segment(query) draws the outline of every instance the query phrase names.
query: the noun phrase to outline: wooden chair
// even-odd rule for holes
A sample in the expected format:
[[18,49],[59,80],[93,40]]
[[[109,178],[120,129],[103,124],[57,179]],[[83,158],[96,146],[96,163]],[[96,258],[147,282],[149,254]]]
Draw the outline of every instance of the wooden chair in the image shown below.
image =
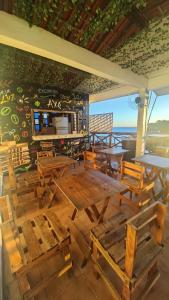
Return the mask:
[[[123,213],[119,213],[109,220],[103,223],[98,225],[91,230],[91,238],[93,245],[92,257],[96,270],[103,278],[111,290],[113,299],[118,300],[122,299],[127,300],[136,299],[143,299],[148,293],[152,287],[156,282],[160,275],[157,266],[158,258],[163,246],[162,241],[165,217],[167,212],[167,207],[163,204],[159,202],[156,202],[133,217],[128,220],[127,223]],[[103,262],[102,256],[112,270],[113,281],[110,281],[110,271],[106,275],[105,271],[108,269]]]
[[[70,249],[69,249],[71,241],[70,234],[61,223],[55,212],[46,209],[42,214],[32,217],[16,226],[12,220],[2,224],[2,235],[4,244],[4,248],[6,251],[12,276],[17,280],[22,299],[32,299],[51,283],[51,281],[59,277],[72,268],[72,263]],[[37,269],[38,267],[43,268],[43,277],[38,278],[38,276],[34,282],[32,278],[34,269]],[[46,267],[47,262],[53,258],[53,269],[50,262],[50,268]]]
[[54,201],[56,197],[57,189],[54,185],[47,185],[43,186],[37,185],[36,189],[34,192],[31,190],[28,191],[23,194],[24,193],[17,193],[17,190],[12,193],[12,198],[11,196],[12,203],[12,207],[14,219],[21,217],[26,214],[29,214],[30,210],[40,209],[46,207],[51,207],[53,202]]
[[145,169],[144,167],[130,162],[125,161],[121,161],[121,182],[127,185],[130,192],[130,199],[132,199],[132,197],[133,191],[137,197],[138,196],[137,202],[139,206],[143,206],[151,201],[151,197],[149,192],[151,191],[154,198],[154,192],[153,187],[154,189],[154,182],[145,180]]
[[53,157],[54,156],[54,152],[52,151],[40,151],[38,152],[37,153],[37,161],[39,158],[46,157]]
[[98,159],[98,154],[93,152],[87,151],[85,151],[84,154],[84,168],[87,169],[91,169],[89,168],[96,169],[103,171],[105,173],[107,173],[107,161],[103,162],[103,161]]

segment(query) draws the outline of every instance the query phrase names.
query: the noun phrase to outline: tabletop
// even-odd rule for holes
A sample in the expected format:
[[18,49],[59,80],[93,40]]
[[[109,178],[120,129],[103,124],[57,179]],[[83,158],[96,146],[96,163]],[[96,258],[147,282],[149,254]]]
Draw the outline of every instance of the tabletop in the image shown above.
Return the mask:
[[106,148],[108,149],[97,150],[98,153],[101,153],[109,155],[116,156],[122,155],[130,151],[125,149],[110,148]]
[[73,160],[73,159],[66,156],[60,155],[59,155],[55,157],[43,157],[38,159],[38,162],[41,169],[46,168],[44,169],[48,168],[52,168],[50,169],[56,168],[60,168],[75,164],[75,160]]
[[108,197],[124,192],[126,190],[127,186],[116,180],[104,174],[99,171],[93,169],[83,170],[78,171],[75,169],[70,174],[58,179],[55,183],[56,183],[58,187],[63,193],[69,201],[76,209],[81,210],[85,209],[101,201],[103,201]]
[[141,163],[145,165],[147,165],[161,169],[169,169],[169,158],[161,157],[162,156],[152,155],[147,154],[139,157],[134,158],[133,160],[134,160]]

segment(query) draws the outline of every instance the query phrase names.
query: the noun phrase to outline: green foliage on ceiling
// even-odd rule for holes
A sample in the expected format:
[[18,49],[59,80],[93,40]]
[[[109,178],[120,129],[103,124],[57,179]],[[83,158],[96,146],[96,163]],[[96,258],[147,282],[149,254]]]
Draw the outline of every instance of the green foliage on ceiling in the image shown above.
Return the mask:
[[[66,38],[75,29],[76,33],[75,34],[76,37],[74,42],[78,43],[80,45],[85,47],[90,40],[95,37],[99,33],[105,33],[111,31],[118,21],[131,12],[133,8],[141,9],[146,6],[146,0],[105,0],[105,4],[103,9],[92,0],[50,0],[46,1],[42,0],[16,0],[14,5],[13,12],[18,16],[26,20],[30,25],[30,26],[35,25],[42,27],[49,31],[61,36],[61,37]],[[85,23],[87,18],[87,26],[85,26],[85,30],[78,29],[78,26],[82,20]],[[71,16],[68,20],[64,17],[66,13]]]
[[18,81],[32,84],[32,83],[44,86],[50,86],[57,87],[64,90],[75,91],[83,93],[90,94],[98,92],[108,88],[112,88],[115,84],[114,82],[102,78],[65,65],[27,52],[22,51],[18,49],[9,47],[1,44],[0,47],[0,80],[16,80]]
[[149,73],[158,71],[164,68],[169,68],[169,16],[166,16],[160,19],[151,21],[148,27],[138,33],[120,48],[113,49],[106,53],[106,57],[113,62],[117,63],[123,68],[127,69],[131,69],[135,73],[142,75],[149,74]]
[[57,86],[66,89],[71,90],[74,88],[85,79],[90,77],[90,74],[67,66],[45,58],[26,52],[13,48],[2,45],[0,45],[0,79],[16,79],[22,81],[33,83],[37,83],[41,85],[46,85]]

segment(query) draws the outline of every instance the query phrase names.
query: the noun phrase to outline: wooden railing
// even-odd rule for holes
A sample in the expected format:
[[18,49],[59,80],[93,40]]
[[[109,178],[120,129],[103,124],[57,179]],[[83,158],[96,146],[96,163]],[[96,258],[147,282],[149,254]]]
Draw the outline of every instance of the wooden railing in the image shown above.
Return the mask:
[[122,145],[122,140],[123,138],[127,138],[132,136],[133,138],[136,137],[137,133],[135,132],[90,132],[89,137],[90,137],[90,141],[91,145],[95,145],[96,144],[101,143],[106,146],[113,147],[121,147]]

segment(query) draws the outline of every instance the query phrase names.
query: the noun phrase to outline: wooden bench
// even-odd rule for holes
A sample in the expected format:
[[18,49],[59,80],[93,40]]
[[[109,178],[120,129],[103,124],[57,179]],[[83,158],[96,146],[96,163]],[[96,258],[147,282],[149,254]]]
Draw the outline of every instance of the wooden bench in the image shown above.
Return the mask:
[[[137,299],[140,299],[148,293],[159,277],[159,272],[157,266],[158,257],[162,249],[162,239],[165,216],[168,208],[163,204],[156,202],[133,217],[126,222],[125,215],[121,212],[109,220],[103,223],[98,225],[91,230],[91,239],[93,243],[93,248],[92,257],[96,270],[103,278],[109,287],[115,300],[131,300],[133,295],[137,295]],[[109,274],[104,274],[103,257],[110,269]],[[110,274],[114,274],[113,284],[110,279]],[[146,282],[143,291],[141,288],[142,282]],[[118,282],[117,286],[114,282]]]
[[[12,221],[3,224],[2,227],[3,242],[9,259],[9,263],[12,274],[17,279],[22,297],[22,299],[31,299],[43,289],[47,287],[51,281],[61,276],[70,269],[72,268],[72,262],[69,247],[71,242],[70,235],[61,224],[56,214],[52,211],[46,210],[45,212],[26,221],[17,227],[15,225]],[[44,271],[46,276],[34,285],[29,279],[34,268],[45,264],[46,260],[57,256],[58,265],[56,265],[55,272],[51,274],[48,269]]]

